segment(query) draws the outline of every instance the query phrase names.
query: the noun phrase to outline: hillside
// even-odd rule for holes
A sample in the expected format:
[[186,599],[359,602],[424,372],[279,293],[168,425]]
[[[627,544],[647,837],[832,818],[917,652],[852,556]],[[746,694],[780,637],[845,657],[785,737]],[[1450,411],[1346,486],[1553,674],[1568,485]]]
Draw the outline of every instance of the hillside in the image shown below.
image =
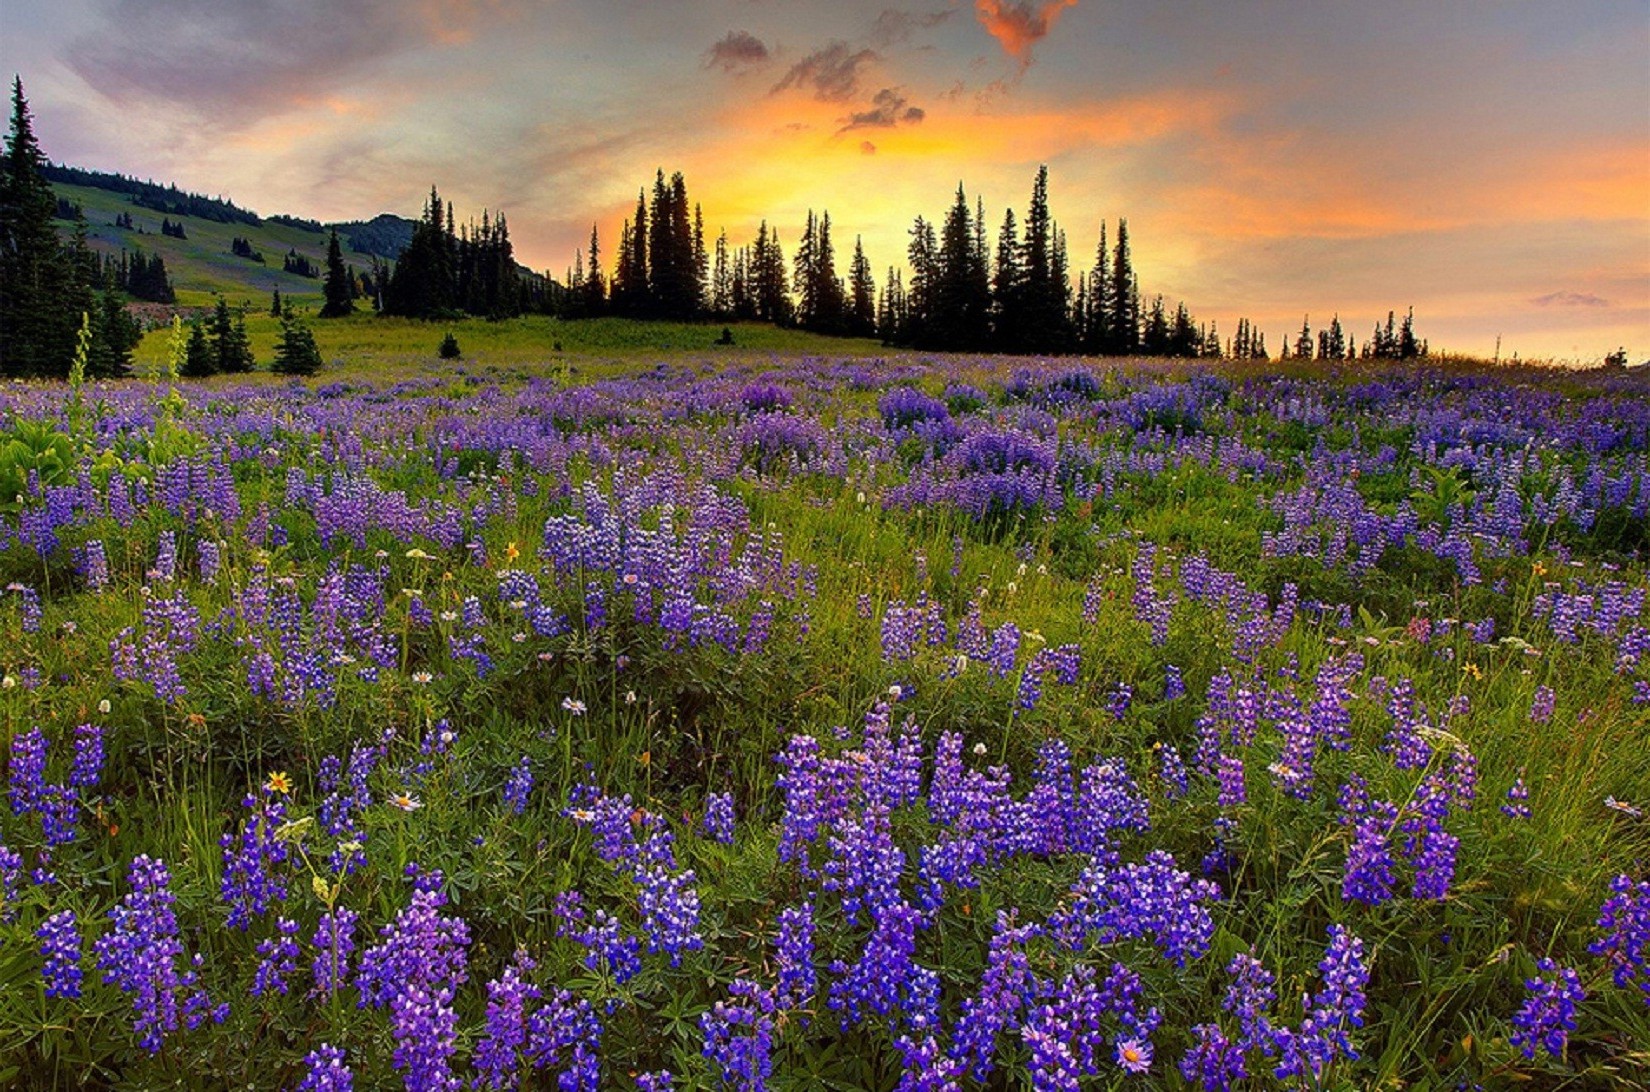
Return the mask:
[[[170,215],[133,204],[126,195],[100,188],[54,183],[54,191],[62,198],[81,207],[86,219],[88,240],[96,251],[107,254],[136,249],[163,256],[181,306],[201,306],[220,293],[237,303],[261,304],[277,289],[285,296],[320,299],[321,281],[283,272],[282,259],[292,250],[318,267],[324,265],[327,234],[268,218],[256,224],[217,221],[189,215]],[[235,237],[245,238],[264,259],[263,263],[236,256],[230,248]],[[185,239],[160,235],[163,218],[184,224]],[[363,271],[370,263],[370,257],[351,253],[345,259]],[[116,217],[129,214],[134,227],[130,230],[115,226]],[[59,220],[57,225],[66,236],[74,228],[71,221]]]

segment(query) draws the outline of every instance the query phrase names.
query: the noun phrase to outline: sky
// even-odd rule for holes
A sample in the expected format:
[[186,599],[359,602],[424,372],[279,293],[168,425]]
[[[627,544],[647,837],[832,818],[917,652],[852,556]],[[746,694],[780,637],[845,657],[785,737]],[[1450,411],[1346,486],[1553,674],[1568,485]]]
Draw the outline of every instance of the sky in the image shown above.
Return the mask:
[[1008,207],[1022,220],[1037,167],[1048,165],[1051,210],[1067,236],[1074,270],[1090,266],[1101,222],[1126,217],[1143,293],[1180,301],[1229,336],[1242,316],[1277,340],[1336,315],[1360,339],[1390,310],[1415,309],[1417,331],[1437,350],[1593,362],[1619,346],[1650,360],[1650,0],[937,0],[806,3],[795,0],[10,0],[0,7],[0,69],[22,76],[44,150],[54,160],[174,183],[255,209],[331,220],[417,213],[433,183],[465,219],[503,210],[520,261],[559,276],[597,224],[607,256],[654,171],[682,171],[712,240],[723,229],[738,247],[767,219],[791,254],[809,210],[830,211],[842,272],[857,235],[877,273],[901,265],[913,217],[942,218],[959,184],[984,203],[992,240]]

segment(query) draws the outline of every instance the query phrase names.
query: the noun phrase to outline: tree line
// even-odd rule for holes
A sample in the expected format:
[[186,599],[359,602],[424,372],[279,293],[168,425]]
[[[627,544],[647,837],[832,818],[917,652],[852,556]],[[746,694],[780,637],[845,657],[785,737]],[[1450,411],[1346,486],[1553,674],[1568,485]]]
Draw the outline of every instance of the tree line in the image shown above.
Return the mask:
[[[536,311],[572,319],[605,316],[682,321],[765,321],[826,334],[879,338],[889,345],[937,350],[1266,359],[1265,337],[1245,318],[1225,343],[1213,323],[1195,322],[1185,302],[1143,301],[1125,218],[1116,222],[1114,243],[1103,219],[1092,267],[1073,276],[1065,231],[1050,215],[1047,167],[1038,169],[1023,218],[1007,209],[991,245],[983,200],[970,201],[961,183],[947,212],[935,221],[917,216],[908,237],[907,271],[890,266],[880,289],[858,236],[842,277],[830,211],[809,211],[792,260],[787,263],[778,231],[763,220],[750,244],[733,247],[724,229],[707,249],[701,207],[690,200],[684,175],[657,171],[651,191],[639,190],[634,215],[623,223],[609,277],[597,227],[560,283],[517,264],[503,213],[458,225],[453,206],[434,188],[393,264],[376,258],[366,275],[343,263],[337,230],[332,228],[324,270],[293,250],[282,261],[286,271],[324,280],[322,319],[350,314],[364,297],[383,314],[429,319],[474,315],[498,320]],[[113,375],[128,370],[131,335],[117,293],[164,302],[173,298],[161,258],[138,253],[101,260],[87,247],[83,217],[68,242],[61,244],[51,220],[65,211],[53,192],[18,79],[0,188],[0,370],[9,375],[63,375],[84,313]],[[1315,336],[1308,320],[1297,337],[1280,345],[1280,356],[1318,359],[1407,358],[1427,353],[1408,313],[1399,325],[1393,312],[1362,347],[1341,328],[1338,316]],[[236,236],[232,251],[250,261],[264,260],[248,240]],[[234,371],[233,352],[224,348],[215,359],[215,371]],[[214,218],[242,220],[228,204]],[[274,309],[287,325],[294,320],[278,302]],[[183,232],[167,218],[165,235]]]

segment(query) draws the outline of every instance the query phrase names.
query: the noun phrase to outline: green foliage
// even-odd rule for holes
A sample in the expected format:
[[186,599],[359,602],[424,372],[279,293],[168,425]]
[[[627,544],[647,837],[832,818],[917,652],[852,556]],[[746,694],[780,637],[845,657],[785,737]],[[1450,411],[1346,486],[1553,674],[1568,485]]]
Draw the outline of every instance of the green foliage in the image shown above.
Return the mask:
[[308,326],[293,317],[289,316],[283,319],[281,336],[271,369],[277,374],[296,376],[308,376],[316,374],[322,367],[323,361],[313,335]]
[[438,354],[441,359],[448,360],[460,358],[461,353],[460,346],[454,334],[448,331],[440,344]]
[[17,418],[0,435],[0,510],[16,513],[33,475],[41,488],[56,485],[66,485],[73,481],[77,460],[75,444],[72,436],[46,421]]

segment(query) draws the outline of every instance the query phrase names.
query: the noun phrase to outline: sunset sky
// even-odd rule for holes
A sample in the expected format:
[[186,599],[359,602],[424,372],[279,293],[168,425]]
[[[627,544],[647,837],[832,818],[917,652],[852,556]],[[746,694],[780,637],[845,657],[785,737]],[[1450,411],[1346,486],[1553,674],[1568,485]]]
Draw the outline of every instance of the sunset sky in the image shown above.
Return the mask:
[[416,213],[432,182],[467,215],[503,208],[521,261],[559,276],[596,221],[608,252],[654,169],[683,170],[712,237],[724,226],[735,246],[749,241],[762,217],[779,226],[788,256],[810,208],[830,211],[842,272],[858,233],[879,276],[902,259],[913,216],[941,217],[958,183],[985,200],[992,239],[1008,204],[1022,216],[1037,164],[1049,165],[1052,211],[1068,235],[1074,268],[1090,266],[1100,220],[1127,216],[1144,292],[1182,300],[1229,336],[1239,315],[1256,320],[1272,347],[1309,312],[1315,327],[1336,312],[1360,340],[1388,310],[1415,306],[1418,332],[1438,348],[1488,355],[1501,335],[1503,356],[1595,359],[1623,344],[1637,360],[1650,357],[1650,5],[1644,0],[1166,0],[934,1],[903,9],[876,2],[548,0],[12,0],[0,8],[0,68],[21,75],[50,157],[224,195],[256,210],[337,219]]

